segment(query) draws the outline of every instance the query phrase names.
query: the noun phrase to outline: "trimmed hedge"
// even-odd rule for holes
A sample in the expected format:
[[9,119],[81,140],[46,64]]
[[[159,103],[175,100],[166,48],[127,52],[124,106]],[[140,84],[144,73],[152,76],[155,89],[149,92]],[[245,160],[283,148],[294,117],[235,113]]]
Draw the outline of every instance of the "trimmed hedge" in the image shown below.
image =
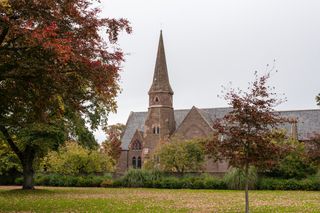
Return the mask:
[[165,176],[159,172],[152,172],[144,170],[140,170],[134,169],[136,170],[129,170],[122,178],[118,179],[113,182],[113,187],[138,187],[157,188],[180,189],[184,188],[193,189],[226,189],[227,187],[224,181],[218,178],[206,175],[200,176],[187,176],[183,177]]
[[292,179],[286,179],[266,178],[261,178],[258,183],[258,189],[263,190],[300,190],[319,191],[320,189],[320,179],[316,178],[309,178],[300,180]]
[[[155,188],[178,189],[230,189],[225,178],[220,178],[208,175],[194,176],[188,176],[178,177],[165,175],[161,172],[141,170],[135,169],[137,170],[130,170],[122,177],[118,179],[112,179],[111,175],[99,176],[95,175],[83,176],[71,176],[55,174],[40,174],[35,176],[35,185],[44,186],[64,186],[87,187],[136,187]],[[255,189],[262,190],[305,190],[320,191],[320,175],[315,175],[315,176],[300,180],[292,179],[264,178],[259,178]],[[22,183],[22,178],[17,178],[14,184],[21,185]]]
[[[49,174],[47,175],[41,174],[35,176],[35,185],[42,186],[49,186],[80,187],[100,187],[102,183],[106,181],[107,180],[111,180],[111,176],[110,175],[102,176],[91,175],[87,176],[72,176],[56,174]],[[23,183],[23,179],[20,177],[15,180],[15,184],[20,185]]]

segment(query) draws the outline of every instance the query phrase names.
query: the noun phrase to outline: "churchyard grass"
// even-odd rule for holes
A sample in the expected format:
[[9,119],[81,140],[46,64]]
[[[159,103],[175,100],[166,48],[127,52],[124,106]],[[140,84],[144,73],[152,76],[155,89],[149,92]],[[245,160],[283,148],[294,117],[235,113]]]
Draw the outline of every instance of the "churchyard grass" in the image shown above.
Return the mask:
[[[220,190],[200,190],[180,189],[176,190],[170,189],[123,188],[99,188],[37,187],[37,190],[27,191],[20,190],[18,187],[0,186],[0,212],[243,212],[244,208],[244,191]],[[320,191],[250,191],[250,208],[251,212],[320,212]]]

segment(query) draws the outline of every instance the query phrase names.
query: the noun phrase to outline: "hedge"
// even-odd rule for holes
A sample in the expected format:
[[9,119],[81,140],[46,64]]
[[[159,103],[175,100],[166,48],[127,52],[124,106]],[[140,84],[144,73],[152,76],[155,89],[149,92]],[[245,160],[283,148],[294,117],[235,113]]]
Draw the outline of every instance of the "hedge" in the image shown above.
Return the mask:
[[[39,174],[41,175],[36,175],[34,181],[35,181],[35,185],[40,186],[49,186],[80,187],[100,187],[102,183],[106,181],[107,180],[111,180],[111,176],[110,175],[100,176],[95,175],[83,176],[72,176],[56,174]],[[23,180],[21,177],[15,180],[15,184],[20,185],[22,184]]]
[[[129,170],[123,177],[116,179],[112,179],[111,175],[99,176],[95,175],[83,176],[71,176],[55,174],[40,174],[35,176],[35,185],[42,186],[64,186],[87,187],[136,187],[155,188],[178,189],[231,189],[229,183],[225,180],[228,178],[218,178],[210,175],[192,176],[188,176],[178,177],[165,175],[159,172],[153,172],[142,170]],[[259,178],[254,189],[263,190],[305,190],[320,191],[320,176],[314,176],[302,180],[290,179],[268,178]],[[22,178],[17,178],[14,182],[18,185],[22,185]]]

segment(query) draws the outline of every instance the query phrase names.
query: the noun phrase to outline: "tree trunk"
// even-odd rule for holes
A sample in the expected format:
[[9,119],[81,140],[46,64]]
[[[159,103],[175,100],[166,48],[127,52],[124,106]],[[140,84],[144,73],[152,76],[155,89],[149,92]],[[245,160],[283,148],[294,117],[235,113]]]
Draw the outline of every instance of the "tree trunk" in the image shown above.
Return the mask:
[[33,164],[33,161],[28,161],[23,163],[23,189],[34,189],[34,172],[32,164]]
[[35,158],[34,150],[29,146],[27,146],[23,154],[24,154],[23,160],[22,158],[21,161],[23,168],[23,189],[34,189],[34,171],[33,166],[34,156]]
[[249,199],[248,188],[249,182],[248,178],[249,174],[249,167],[248,162],[245,166],[245,212],[248,213],[249,213]]

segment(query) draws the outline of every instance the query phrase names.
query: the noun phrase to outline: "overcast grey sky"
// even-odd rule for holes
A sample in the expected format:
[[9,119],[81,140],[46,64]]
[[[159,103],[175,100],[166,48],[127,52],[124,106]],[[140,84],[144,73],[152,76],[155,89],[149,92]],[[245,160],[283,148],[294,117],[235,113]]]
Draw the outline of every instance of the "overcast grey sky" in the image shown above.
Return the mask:
[[[131,111],[146,111],[148,106],[148,97],[147,93],[152,81],[160,28],[163,32],[169,76],[174,93],[174,109],[190,108],[194,105],[200,108],[223,107],[227,106],[225,101],[217,97],[221,90],[221,85],[226,85],[230,80],[234,87],[246,87],[248,82],[252,80],[255,69],[262,73],[266,70],[266,64],[272,64],[276,58],[276,68],[279,72],[271,77],[270,84],[276,87],[276,92],[285,93],[288,101],[277,108],[281,110],[288,110],[316,108],[315,97],[320,91],[320,0],[314,0],[102,0],[101,8],[103,17],[127,18],[131,23],[133,30],[132,35],[122,35],[119,44],[127,55],[121,75],[121,86],[123,90],[118,99],[118,113],[110,115],[109,124],[120,122],[125,123]],[[102,131],[97,131],[96,137],[100,142],[105,137]]]

